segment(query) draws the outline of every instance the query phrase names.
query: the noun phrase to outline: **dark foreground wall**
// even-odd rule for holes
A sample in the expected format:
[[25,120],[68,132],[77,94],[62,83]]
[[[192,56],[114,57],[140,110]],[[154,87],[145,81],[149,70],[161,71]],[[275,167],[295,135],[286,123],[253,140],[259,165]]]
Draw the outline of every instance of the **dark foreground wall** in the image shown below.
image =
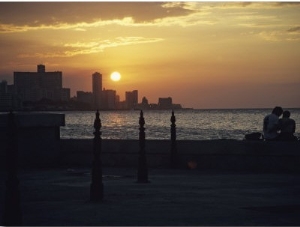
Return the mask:
[[[50,166],[56,161],[60,154],[60,128],[58,127],[65,125],[65,115],[56,113],[26,113],[21,112],[19,113],[14,113],[11,119],[7,113],[0,114],[0,168],[5,167],[6,157],[6,151],[8,150],[12,153],[12,147],[16,146],[18,151],[19,161],[24,167],[39,166],[37,167]],[[7,142],[12,140],[15,142]]]
[[[252,141],[222,140],[192,141],[182,141],[177,141],[178,163],[180,168],[189,168],[217,170],[251,171],[268,172],[287,171],[300,172],[300,142],[274,142]],[[104,167],[137,167],[138,161],[139,144],[137,140],[102,140],[102,162]],[[60,156],[57,162],[68,167],[85,166],[90,166],[93,158],[92,154],[93,148],[92,140],[80,140],[70,139],[60,141]],[[170,164],[170,141],[162,140],[146,140],[146,151],[147,161],[149,168],[169,168]]]

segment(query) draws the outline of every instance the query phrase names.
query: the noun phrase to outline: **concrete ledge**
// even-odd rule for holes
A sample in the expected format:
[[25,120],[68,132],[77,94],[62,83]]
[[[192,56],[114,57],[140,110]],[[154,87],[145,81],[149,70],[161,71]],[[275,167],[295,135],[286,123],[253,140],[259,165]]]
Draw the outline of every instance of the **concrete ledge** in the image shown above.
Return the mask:
[[[65,125],[65,114],[39,113],[14,113],[15,119],[17,127],[18,127],[16,131],[19,155],[19,162],[24,166],[35,166],[39,167],[48,166],[53,166],[53,163],[57,162],[60,152],[60,131],[59,127]],[[5,157],[5,151],[7,150],[8,146],[7,142],[8,138],[8,130],[7,126],[8,122],[8,114],[0,114],[0,145],[1,143],[0,157],[2,161],[0,164],[4,163]]]
[[[64,114],[52,113],[13,113],[16,117],[16,122],[18,126],[19,127],[23,128],[28,127],[56,127],[65,126],[65,116]],[[8,121],[8,113],[6,114],[0,114],[0,129],[5,128]]]

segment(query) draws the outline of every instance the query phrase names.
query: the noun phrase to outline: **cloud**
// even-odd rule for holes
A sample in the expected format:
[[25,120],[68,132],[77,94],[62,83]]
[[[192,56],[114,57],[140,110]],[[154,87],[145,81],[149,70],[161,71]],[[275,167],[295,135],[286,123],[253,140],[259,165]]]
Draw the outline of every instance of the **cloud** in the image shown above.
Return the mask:
[[[102,52],[104,49],[113,47],[131,45],[142,44],[163,41],[163,39],[159,38],[154,38],[134,37],[118,37],[113,40],[102,40],[90,42],[84,42],[68,43],[63,46],[82,49],[78,52],[85,53],[89,53]],[[77,51],[69,51],[70,55],[75,54],[76,56]]]
[[214,2],[212,2],[211,6],[214,7],[222,9],[240,9],[244,8],[259,9],[270,9],[286,7],[299,7],[300,5],[300,3],[298,2],[255,2],[236,2],[232,1],[234,2],[221,2],[218,4],[217,4]]
[[[199,25],[214,25],[218,23],[223,23],[229,19],[233,21],[238,25],[249,27],[261,27],[273,24],[275,26],[279,20],[278,11],[271,13],[280,7],[291,8],[297,9],[300,5],[298,4],[262,2],[167,2],[163,3],[157,2],[0,2],[0,33],[8,33],[23,32],[41,30],[56,30],[69,29],[80,32],[85,31],[90,28],[114,25],[133,27],[160,26],[178,26],[185,27]],[[266,12],[266,15],[260,13],[260,11]]]
[[69,23],[62,23],[53,25],[49,25],[29,26],[28,25],[22,26],[18,26],[11,24],[0,24],[0,33],[12,33],[23,32],[39,30],[64,30],[71,29],[77,31],[86,31],[87,28],[100,27],[100,26],[113,25],[117,25],[130,26],[134,25],[134,22],[132,18],[128,17],[120,20],[118,19],[103,21],[101,20],[90,23],[83,22],[79,23],[73,23],[67,24]]
[[184,27],[192,26],[202,24],[210,25],[215,24],[215,20],[211,20],[204,18],[208,13],[199,12],[201,13],[196,13],[185,16],[172,17],[168,17],[156,19],[152,21],[138,23],[134,18],[130,17],[126,17],[121,19],[105,20],[100,20],[88,23],[87,22],[73,23],[59,23],[52,25],[35,25],[31,26],[27,25],[21,26],[17,26],[13,24],[0,24],[0,33],[13,33],[33,31],[40,30],[65,30],[69,29],[77,31],[85,31],[89,28],[102,27],[104,26],[115,25],[131,27],[136,27],[167,26],[171,26],[176,25]]
[[275,15],[259,15],[255,13],[249,14],[244,13],[244,15],[240,15],[235,17],[235,20],[239,22],[237,24],[240,26],[246,27],[255,28],[279,27],[280,25],[281,20]]
[[300,26],[295,26],[297,27],[293,27],[287,30],[287,36],[286,40],[289,41],[300,41]]
[[[34,58],[36,57],[41,58],[45,58],[68,57],[72,57],[72,56],[88,54],[103,52],[105,49],[114,47],[141,44],[159,42],[164,40],[160,38],[131,37],[118,37],[112,40],[100,40],[88,42],[83,42],[67,43],[60,47],[57,47],[57,51],[47,51],[46,53],[20,54],[19,57],[22,58]],[[65,49],[63,50],[58,50],[60,49]]]
[[214,10],[232,8],[237,9],[248,7],[253,3],[229,3],[177,2],[169,2],[165,3],[153,2],[90,2],[86,3],[80,2],[4,2],[0,4],[0,33],[24,32],[45,29],[73,29],[77,31],[84,31],[88,28],[113,25],[143,27],[148,26],[169,26],[176,25],[184,27],[198,25],[212,25],[216,23],[216,16],[209,18],[207,16],[218,12]]
[[267,40],[265,41],[277,42],[282,40],[281,38],[281,34],[279,34],[279,33],[275,31],[270,32],[262,31],[264,32],[260,32],[259,35],[262,39]]
[[[292,42],[299,41],[300,39],[299,33],[292,32],[288,33],[287,33],[283,31],[263,31],[258,34],[262,39],[263,39],[267,41],[276,42],[284,41],[288,41]],[[296,29],[296,32],[300,32],[300,29]]]
[[180,4],[172,7],[165,7],[165,3],[151,2],[2,2],[0,5],[0,20],[2,24],[9,24],[17,26],[27,26],[31,27],[44,25],[45,26],[54,26],[60,24],[76,24],[84,22],[87,23],[91,23],[98,21],[121,20],[124,18],[130,17],[138,23],[149,22],[159,18],[181,16],[186,15],[192,12],[192,10],[184,8],[184,4]]
[[293,27],[287,30],[289,32],[293,32],[291,33],[296,32],[300,32],[300,26],[296,26],[298,27]]

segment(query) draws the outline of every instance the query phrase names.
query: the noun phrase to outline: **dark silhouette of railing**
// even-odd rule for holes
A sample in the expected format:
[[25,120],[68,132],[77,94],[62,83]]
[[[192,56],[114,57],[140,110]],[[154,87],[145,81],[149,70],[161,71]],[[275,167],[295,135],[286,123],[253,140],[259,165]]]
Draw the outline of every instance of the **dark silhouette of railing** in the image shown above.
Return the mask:
[[140,125],[139,132],[139,150],[138,167],[137,182],[140,183],[148,183],[148,170],[146,157],[145,144],[145,127],[144,129],[145,121],[143,116],[143,112],[141,109],[140,113],[139,124]]
[[172,115],[170,120],[171,122],[171,150],[170,163],[170,167],[174,169],[177,168],[178,162],[177,150],[176,133],[176,123],[175,125],[176,119],[174,113],[174,111],[172,111]]
[[103,193],[102,172],[102,166],[101,155],[102,145],[101,132],[100,130],[102,125],[101,124],[100,115],[98,110],[97,109],[96,116],[94,123],[94,127],[95,131],[94,133],[93,148],[93,153],[94,157],[92,165],[92,181],[90,187],[90,200],[96,202],[100,202],[103,198]]
[[7,173],[6,188],[4,209],[3,220],[3,226],[15,226],[22,225],[22,215],[20,203],[19,181],[17,176],[18,166],[18,128],[16,123],[15,116],[11,111],[8,115],[8,122],[7,126],[8,132],[8,140],[6,154],[6,165]]
[[[6,155],[6,159],[7,177],[6,186],[5,205],[3,217],[3,225],[22,225],[22,214],[20,205],[19,181],[17,176],[18,162],[18,145],[17,132],[18,130],[14,114],[11,111],[8,115],[8,143]],[[94,125],[93,153],[92,172],[92,176],[90,188],[90,201],[97,202],[103,200],[102,164],[101,157],[102,150],[101,127],[100,112],[97,109]],[[138,162],[137,183],[149,183],[148,176],[148,170],[145,145],[146,141],[145,136],[145,121],[142,109],[140,112],[139,125],[139,153]],[[171,123],[171,145],[170,164],[171,168],[176,168],[178,160],[177,154],[176,133],[176,119],[173,111],[172,110]]]

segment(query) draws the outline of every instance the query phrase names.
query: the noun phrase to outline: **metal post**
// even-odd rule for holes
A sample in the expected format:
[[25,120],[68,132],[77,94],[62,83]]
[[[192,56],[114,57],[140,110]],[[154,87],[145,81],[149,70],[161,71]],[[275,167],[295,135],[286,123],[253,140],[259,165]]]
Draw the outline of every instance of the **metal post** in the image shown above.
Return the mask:
[[145,151],[145,127],[144,129],[145,121],[143,116],[143,112],[142,109],[140,113],[139,124],[140,125],[139,132],[139,149],[140,147],[139,154],[138,173],[138,178],[137,182],[140,183],[148,183],[148,173],[146,156]]
[[92,165],[92,182],[90,188],[90,200],[96,202],[101,201],[103,198],[103,189],[102,176],[102,172],[101,151],[102,147],[101,130],[100,132],[101,127],[101,123],[99,111],[97,110],[96,114],[96,118],[94,122],[94,128],[95,128],[93,144],[93,149],[94,159]]
[[175,125],[176,119],[174,113],[174,111],[172,111],[172,115],[170,120],[171,122],[171,159],[170,157],[171,168],[177,168],[177,150],[176,133],[176,123]]
[[14,114],[13,115],[12,110],[8,115],[8,146],[6,152],[6,162],[7,176],[6,185],[5,204],[3,220],[3,226],[9,226],[14,225],[12,226],[22,225],[22,214],[20,205],[20,201],[19,182],[17,175],[18,163],[18,154],[17,127]]

